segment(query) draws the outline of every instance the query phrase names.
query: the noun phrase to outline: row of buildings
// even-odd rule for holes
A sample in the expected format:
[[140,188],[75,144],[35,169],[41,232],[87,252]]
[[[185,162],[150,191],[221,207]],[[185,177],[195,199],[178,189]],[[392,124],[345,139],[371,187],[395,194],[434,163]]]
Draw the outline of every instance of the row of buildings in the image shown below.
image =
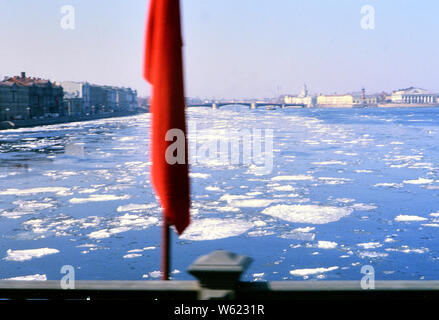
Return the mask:
[[302,105],[306,107],[351,107],[374,106],[439,106],[439,95],[424,89],[412,87],[394,91],[390,94],[383,93],[379,94],[366,94],[364,89],[359,92],[344,94],[322,95],[324,94],[314,95],[309,95],[306,84],[299,95],[286,95],[282,97],[283,102],[287,104],[293,104]]
[[0,121],[10,120],[31,119],[37,119],[50,117],[69,116],[77,116],[102,113],[106,112],[129,111],[133,111],[138,107],[137,96],[137,92],[129,88],[96,85],[85,82],[75,82],[69,81],[59,83],[33,77],[27,77],[23,71],[20,76],[6,77],[0,83]]

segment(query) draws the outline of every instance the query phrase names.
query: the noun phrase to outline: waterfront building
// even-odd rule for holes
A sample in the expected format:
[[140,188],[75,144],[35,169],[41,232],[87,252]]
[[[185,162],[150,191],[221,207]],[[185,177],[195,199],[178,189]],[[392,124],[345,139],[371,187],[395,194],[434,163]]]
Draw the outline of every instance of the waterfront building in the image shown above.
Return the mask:
[[383,100],[382,95],[378,94],[373,94],[367,95],[364,88],[359,92],[355,92],[351,93],[351,94],[353,98],[353,105],[354,107],[371,106],[376,106]]
[[64,90],[64,99],[68,116],[69,115],[81,115],[90,114],[91,110],[90,105],[90,84],[86,82],[65,81],[61,83]]
[[286,104],[291,104],[304,105],[307,107],[313,107],[316,103],[316,97],[308,96],[307,97],[291,96],[285,95],[283,101]]
[[426,90],[420,88],[410,87],[411,88],[401,89],[393,92],[391,96],[391,102],[394,104],[415,104],[435,105],[439,103],[438,98],[436,94]]
[[116,102],[117,110],[120,111],[132,111],[138,107],[137,92],[136,90],[132,90],[131,88],[117,88],[116,93]]
[[291,104],[304,105],[307,107],[313,107],[316,103],[316,97],[310,96],[306,85],[304,85],[300,94],[296,96],[285,95],[283,98],[283,102],[286,104]]
[[0,84],[0,121],[10,120],[14,119],[29,118],[29,87],[21,86],[13,82],[9,81],[2,81]]
[[317,96],[317,105],[325,107],[352,107],[354,103],[354,99],[353,95],[349,94],[344,94],[340,95],[321,95]]
[[107,86],[103,86],[104,94],[105,94],[104,99],[104,111],[107,111],[112,112],[117,111],[117,87]]
[[36,118],[47,117],[56,117],[64,114],[65,112],[63,101],[63,88],[59,84],[44,79],[26,76],[25,72],[22,72],[20,76],[6,77],[0,84],[0,120],[12,120]]
[[131,111],[137,108],[137,91],[131,89],[112,86],[107,86],[92,84],[85,82],[79,82],[67,81],[62,83],[65,91],[64,99],[65,99],[69,114],[91,114],[107,112],[124,111]]

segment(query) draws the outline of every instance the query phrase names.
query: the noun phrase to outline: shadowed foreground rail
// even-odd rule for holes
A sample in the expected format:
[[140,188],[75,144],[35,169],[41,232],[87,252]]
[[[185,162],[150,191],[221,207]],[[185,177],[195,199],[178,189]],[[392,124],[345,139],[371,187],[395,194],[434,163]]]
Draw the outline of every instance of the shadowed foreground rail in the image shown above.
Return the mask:
[[66,300],[72,299],[87,300],[151,300],[155,299],[162,300],[230,300],[257,300],[261,301],[276,300],[313,301],[347,300],[352,301],[393,301],[397,300],[426,301],[439,300],[439,281],[375,281],[373,289],[362,289],[360,279],[356,281],[284,281],[262,282],[240,282],[239,278],[250,262],[250,258],[223,251],[216,251],[208,255],[198,258],[187,271],[196,277],[199,281],[76,281],[73,289],[62,289],[60,281],[53,280],[47,281],[27,281],[5,280],[0,281],[0,299],[33,299]]

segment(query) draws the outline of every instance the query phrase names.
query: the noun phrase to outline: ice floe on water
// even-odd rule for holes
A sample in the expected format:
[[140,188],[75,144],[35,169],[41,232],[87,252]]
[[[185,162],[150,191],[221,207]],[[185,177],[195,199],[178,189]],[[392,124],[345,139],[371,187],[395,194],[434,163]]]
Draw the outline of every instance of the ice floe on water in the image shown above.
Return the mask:
[[60,251],[56,249],[50,248],[41,248],[37,249],[17,250],[8,249],[6,253],[7,253],[6,257],[4,257],[4,260],[9,261],[20,261],[18,262],[30,260],[34,258],[40,258],[44,256],[59,253]]
[[125,259],[130,259],[140,257],[142,256],[142,254],[134,253],[129,253],[131,254],[127,254],[122,257]]
[[188,228],[184,232],[179,239],[196,241],[211,240],[220,239],[238,236],[246,232],[253,227],[252,223],[244,220],[236,219],[226,219],[206,218],[192,221]]
[[17,200],[12,203],[18,207],[12,210],[5,210],[0,213],[0,217],[1,216],[12,219],[18,219],[23,216],[37,213],[39,211],[55,208],[57,202],[50,198],[46,198],[40,201],[34,200]]
[[357,173],[373,173],[373,170],[363,169],[359,169],[354,171]]
[[220,192],[224,191],[219,187],[215,186],[208,186],[204,189],[207,191],[216,192]]
[[402,184],[398,183],[378,183],[372,186],[377,187],[382,187],[397,188],[401,188],[402,186]]
[[319,165],[347,165],[347,162],[343,161],[331,160],[329,161],[323,161],[317,162],[313,162],[310,164]]
[[333,249],[337,247],[339,245],[335,242],[331,241],[318,241],[317,246],[317,248],[322,249]]
[[399,215],[395,217],[395,221],[402,222],[414,222],[425,221],[428,219],[426,218],[414,215]]
[[240,209],[238,207],[226,206],[219,206],[219,207],[215,209],[220,212],[240,212]]
[[435,180],[423,178],[417,178],[419,179],[405,180],[404,179],[403,183],[408,184],[429,184],[433,182]]
[[54,193],[59,196],[66,196],[71,195],[70,188],[62,187],[38,187],[40,188],[18,189],[13,188],[9,189],[3,190],[0,191],[0,195],[11,195],[20,196],[37,194],[42,193]]
[[8,278],[2,279],[3,280],[23,281],[47,281],[47,277],[46,274],[36,274],[32,275],[20,276]]
[[352,182],[353,180],[348,178],[344,178],[328,177],[318,177],[319,181],[322,181],[326,184],[333,185],[344,184],[348,182]]
[[399,248],[386,248],[385,251],[390,252],[395,252],[408,253],[406,254],[413,253],[422,254],[427,252],[430,250],[427,248],[409,248],[409,246],[405,245],[404,245]]
[[108,227],[107,228],[91,232],[87,236],[94,239],[101,239],[108,238],[113,235],[128,231],[134,229],[144,229],[157,224],[159,221],[159,219],[155,217],[141,216],[127,213],[125,215],[117,217],[112,221],[108,223]]
[[229,204],[237,200],[249,199],[253,198],[251,196],[247,195],[238,195],[228,194],[226,193],[220,197],[219,201],[225,201]]
[[270,179],[273,181],[306,181],[313,180],[313,176],[307,175],[286,175],[282,176],[276,176]]
[[281,238],[298,240],[305,241],[313,241],[315,238],[315,234],[311,232],[315,230],[315,228],[313,227],[304,227],[302,228],[297,228],[287,232],[281,234],[280,236]]
[[108,201],[123,200],[130,199],[131,195],[124,195],[120,196],[108,194],[104,194],[100,195],[90,195],[90,197],[86,198],[73,198],[69,199],[69,202],[73,204],[81,204],[91,202],[101,202]]
[[368,259],[380,258],[384,258],[388,256],[388,254],[387,253],[372,251],[363,251],[358,254],[359,257],[363,259],[370,258]]
[[296,223],[324,224],[337,221],[346,216],[350,215],[353,211],[353,209],[346,207],[320,206],[321,205],[277,205],[266,208],[262,212],[262,213],[291,222]]
[[234,200],[229,203],[232,207],[246,207],[250,208],[265,207],[269,206],[270,204],[274,202],[274,200],[262,199],[245,199],[241,200]]
[[271,188],[275,191],[293,191],[297,189],[290,185],[284,185],[282,186],[275,186]]
[[210,176],[210,174],[202,173],[190,172],[189,174],[190,178],[191,178],[208,179]]
[[158,207],[157,204],[153,203],[151,204],[130,204],[118,206],[117,211],[118,212],[141,212],[156,208]]
[[364,249],[375,249],[383,246],[382,245],[382,244],[378,242],[370,242],[366,243],[359,243],[356,245]]
[[351,204],[351,208],[357,211],[367,211],[374,210],[378,208],[376,205],[370,204],[358,203],[356,203],[352,205]]
[[321,274],[337,270],[340,268],[337,266],[332,266],[334,267],[323,268],[325,267],[313,268],[295,269],[290,271],[289,273],[294,276],[304,277],[307,276]]

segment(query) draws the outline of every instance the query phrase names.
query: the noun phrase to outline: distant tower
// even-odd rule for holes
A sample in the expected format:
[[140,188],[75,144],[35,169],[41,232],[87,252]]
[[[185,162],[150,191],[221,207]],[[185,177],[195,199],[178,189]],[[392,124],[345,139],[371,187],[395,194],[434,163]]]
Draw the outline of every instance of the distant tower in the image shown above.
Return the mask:
[[365,90],[364,86],[361,90],[362,94],[362,105],[365,106],[366,106],[366,99]]
[[308,92],[306,84],[305,83],[300,94],[299,93],[299,97],[306,97],[308,96]]

